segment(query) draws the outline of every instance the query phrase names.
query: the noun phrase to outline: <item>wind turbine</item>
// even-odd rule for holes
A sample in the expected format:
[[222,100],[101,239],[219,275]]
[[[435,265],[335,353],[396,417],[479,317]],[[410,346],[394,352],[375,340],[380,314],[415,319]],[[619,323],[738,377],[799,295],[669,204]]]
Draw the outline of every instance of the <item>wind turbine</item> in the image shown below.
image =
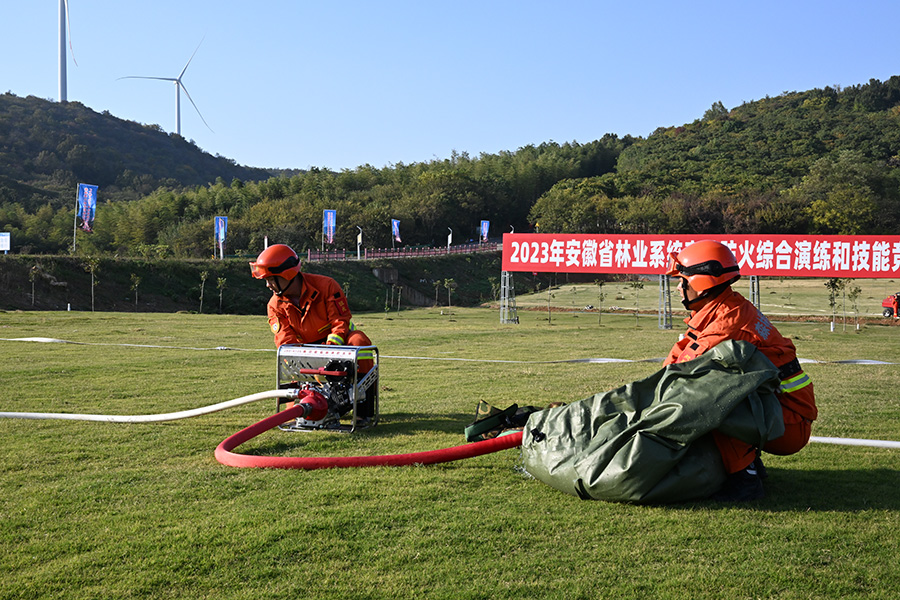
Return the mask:
[[67,25],[69,18],[67,0],[59,0],[59,43],[58,78],[59,102],[67,102],[67,58],[66,43],[68,38],[69,44],[69,48],[72,49],[73,62],[77,65],[71,43],[70,37],[67,37]]
[[181,136],[181,110],[180,93],[183,91],[197,112],[204,124],[212,131],[213,131],[204,118],[182,82],[182,78],[203,41],[202,40],[180,73],[177,78],[135,76],[120,77],[119,79],[133,78],[169,81],[174,82],[176,89],[176,133]]

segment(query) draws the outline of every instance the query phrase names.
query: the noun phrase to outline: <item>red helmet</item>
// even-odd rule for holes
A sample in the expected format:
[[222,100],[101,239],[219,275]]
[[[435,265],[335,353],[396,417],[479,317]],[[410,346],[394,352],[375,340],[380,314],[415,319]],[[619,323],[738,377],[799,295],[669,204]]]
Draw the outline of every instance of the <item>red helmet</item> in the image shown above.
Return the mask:
[[703,240],[692,244],[685,248],[680,253],[670,252],[670,267],[666,274],[683,278],[698,292],[703,292],[719,285],[735,283],[740,277],[739,267],[733,252],[725,245],[717,241]]
[[273,276],[278,276],[291,280],[300,273],[300,260],[298,256],[289,246],[282,244],[275,244],[267,248],[260,254],[255,262],[250,262],[251,272],[254,278],[261,279]]

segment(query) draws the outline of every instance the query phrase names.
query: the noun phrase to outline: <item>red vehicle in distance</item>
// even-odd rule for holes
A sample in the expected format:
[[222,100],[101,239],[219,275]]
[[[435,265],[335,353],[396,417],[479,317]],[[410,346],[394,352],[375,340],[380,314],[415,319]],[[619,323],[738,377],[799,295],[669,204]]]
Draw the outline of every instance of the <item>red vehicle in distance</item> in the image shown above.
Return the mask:
[[882,301],[882,305],[883,309],[882,313],[884,317],[889,318],[891,317],[900,318],[900,292],[889,296]]

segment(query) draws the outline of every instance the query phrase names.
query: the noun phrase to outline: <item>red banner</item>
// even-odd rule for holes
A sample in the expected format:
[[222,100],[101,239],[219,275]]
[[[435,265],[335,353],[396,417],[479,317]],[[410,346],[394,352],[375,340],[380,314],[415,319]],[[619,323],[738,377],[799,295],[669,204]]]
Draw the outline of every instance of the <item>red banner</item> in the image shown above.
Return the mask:
[[696,241],[715,240],[724,243],[735,253],[742,275],[843,278],[888,278],[900,276],[900,236],[832,236],[784,235],[637,235],[577,234],[503,234],[503,271],[521,272],[664,274],[669,264],[669,252],[677,252]]

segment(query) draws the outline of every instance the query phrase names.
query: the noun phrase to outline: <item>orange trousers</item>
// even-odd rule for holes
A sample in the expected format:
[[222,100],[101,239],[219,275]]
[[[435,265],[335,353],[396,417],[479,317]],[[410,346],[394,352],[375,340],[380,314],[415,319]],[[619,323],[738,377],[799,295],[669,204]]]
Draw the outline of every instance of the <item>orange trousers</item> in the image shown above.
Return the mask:
[[[779,455],[787,455],[796,453],[808,443],[811,433],[811,421],[784,406],[782,407],[785,429],[784,435],[765,444],[762,449],[769,453]],[[721,455],[727,473],[731,474],[745,469],[752,463],[756,456],[756,447],[739,440],[714,431],[714,440]]]

